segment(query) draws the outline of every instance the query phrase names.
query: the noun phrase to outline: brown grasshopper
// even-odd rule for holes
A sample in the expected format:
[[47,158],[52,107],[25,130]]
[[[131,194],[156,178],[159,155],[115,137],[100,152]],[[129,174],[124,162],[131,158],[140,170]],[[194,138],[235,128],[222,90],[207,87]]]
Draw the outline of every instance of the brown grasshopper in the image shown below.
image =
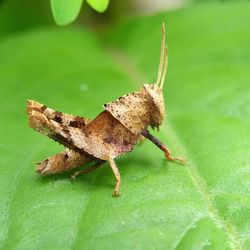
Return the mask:
[[116,100],[104,105],[105,110],[92,120],[77,116],[67,114],[53,110],[44,105],[32,100],[27,100],[27,110],[29,121],[29,126],[35,130],[62,144],[67,148],[64,151],[49,158],[38,164],[37,171],[43,175],[48,175],[62,172],[68,170],[74,169],[90,162],[95,162],[92,166],[86,169],[75,172],[72,178],[76,178],[78,175],[92,171],[100,167],[103,163],[108,162],[116,178],[116,184],[112,195],[116,197],[120,195],[120,187],[121,181],[119,171],[114,160],[115,158],[132,151],[134,146],[141,137],[147,138],[163,151],[166,157],[170,161],[179,161],[179,163],[184,164],[184,159],[172,157],[170,150],[147,130],[148,127],[157,128],[162,124],[164,116],[164,101],[162,91],[168,64],[168,50],[165,45],[165,29],[163,23],[162,28],[162,37],[160,61],[158,72],[157,80],[155,84],[144,84],[139,91],[128,94],[120,97]]

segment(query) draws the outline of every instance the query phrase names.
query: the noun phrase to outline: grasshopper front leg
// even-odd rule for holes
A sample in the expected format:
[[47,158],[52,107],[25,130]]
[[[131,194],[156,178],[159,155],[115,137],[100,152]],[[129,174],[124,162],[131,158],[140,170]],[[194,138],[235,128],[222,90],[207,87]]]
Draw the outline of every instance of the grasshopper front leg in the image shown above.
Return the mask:
[[158,139],[154,136],[150,134],[148,130],[143,130],[141,134],[145,137],[151,141],[159,148],[163,151],[167,160],[180,163],[181,165],[185,165],[186,161],[182,158],[178,157],[173,157],[169,148]]

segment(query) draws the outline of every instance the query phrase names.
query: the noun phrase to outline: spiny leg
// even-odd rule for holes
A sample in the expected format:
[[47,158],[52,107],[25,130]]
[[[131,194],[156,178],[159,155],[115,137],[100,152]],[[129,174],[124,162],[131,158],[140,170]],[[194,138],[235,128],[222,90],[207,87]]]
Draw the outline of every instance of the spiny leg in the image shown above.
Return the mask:
[[76,179],[76,177],[80,176],[80,175],[88,173],[93,171],[97,169],[102,166],[105,162],[106,161],[98,161],[96,164],[86,169],[80,170],[81,171],[76,171],[72,176],[71,174],[71,179],[74,179],[72,180]]
[[114,174],[116,179],[116,183],[115,188],[113,191],[113,194],[111,194],[115,197],[119,197],[120,195],[120,188],[121,182],[119,170],[116,165],[113,158],[109,158],[108,161],[112,170]]
[[143,130],[141,134],[147,138],[151,141],[159,148],[163,151],[167,160],[177,162],[183,165],[186,163],[184,159],[179,157],[173,157],[171,154],[170,148],[169,150],[166,145],[165,145],[159,140],[157,138],[150,134],[148,130]]

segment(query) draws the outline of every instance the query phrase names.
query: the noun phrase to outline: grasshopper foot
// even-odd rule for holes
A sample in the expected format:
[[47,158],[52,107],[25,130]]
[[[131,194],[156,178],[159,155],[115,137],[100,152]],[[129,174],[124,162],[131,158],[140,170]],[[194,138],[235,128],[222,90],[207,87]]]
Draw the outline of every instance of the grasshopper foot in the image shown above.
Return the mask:
[[120,191],[115,189],[112,194],[112,196],[117,198],[120,197],[121,193],[120,195]]
[[108,161],[113,172],[116,180],[115,188],[113,192],[113,197],[119,197],[120,195],[120,187],[121,183],[120,174],[118,169],[115,163],[113,158],[109,157],[111,158],[108,158]]
[[76,171],[75,173],[70,176],[71,181],[72,180],[75,180],[77,176],[78,176],[82,173],[79,173],[82,171]]
[[174,162],[180,165],[184,165],[182,166],[186,165],[186,160],[180,157],[173,157],[167,153],[165,153],[165,156],[168,161]]

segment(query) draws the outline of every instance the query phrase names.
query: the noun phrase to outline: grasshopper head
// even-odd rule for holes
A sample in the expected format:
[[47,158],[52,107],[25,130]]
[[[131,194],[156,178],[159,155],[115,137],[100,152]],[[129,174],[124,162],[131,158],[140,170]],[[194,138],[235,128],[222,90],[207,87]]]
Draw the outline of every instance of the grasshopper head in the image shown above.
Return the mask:
[[161,125],[163,121],[165,108],[164,107],[164,102],[163,93],[162,91],[168,66],[168,48],[166,47],[165,40],[165,27],[163,22],[162,27],[162,33],[161,50],[159,67],[158,72],[157,80],[155,84],[146,84],[142,87],[146,90],[148,98],[148,102],[150,107],[151,124],[149,124],[153,127],[157,127],[157,128]]
[[162,89],[156,84],[144,84],[143,87],[147,94],[147,101],[149,108],[149,113],[151,120],[150,126],[154,128],[155,127],[157,128],[162,124],[164,117],[165,110],[164,101]]

